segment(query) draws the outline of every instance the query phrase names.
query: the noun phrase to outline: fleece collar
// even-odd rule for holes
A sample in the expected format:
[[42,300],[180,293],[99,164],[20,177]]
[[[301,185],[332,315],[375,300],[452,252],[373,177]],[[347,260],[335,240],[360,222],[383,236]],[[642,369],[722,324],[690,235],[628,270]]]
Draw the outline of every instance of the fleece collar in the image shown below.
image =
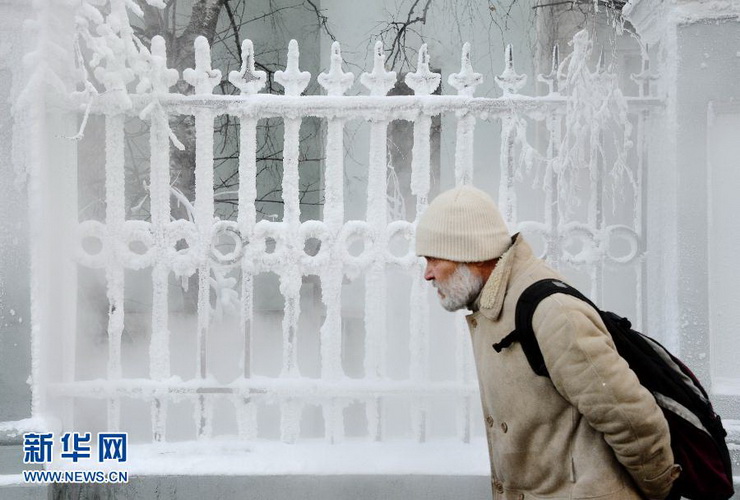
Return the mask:
[[508,283],[514,264],[516,254],[522,240],[518,234],[512,237],[513,243],[509,248],[499,259],[494,269],[478,297],[471,306],[472,311],[476,311],[480,310],[486,317],[493,320],[497,319],[502,309]]

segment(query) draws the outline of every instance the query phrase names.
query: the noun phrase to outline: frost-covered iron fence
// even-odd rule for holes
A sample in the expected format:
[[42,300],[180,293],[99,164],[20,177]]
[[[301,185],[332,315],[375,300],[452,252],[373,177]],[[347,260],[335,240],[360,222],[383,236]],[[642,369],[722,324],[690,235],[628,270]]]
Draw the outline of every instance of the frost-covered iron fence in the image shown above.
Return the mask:
[[[432,117],[440,115],[454,122],[454,177],[456,184],[473,182],[476,123],[483,120],[501,123],[500,182],[497,198],[507,221],[541,243],[538,250],[557,266],[581,274],[596,301],[601,301],[606,267],[632,272],[635,312],[642,314],[644,236],[642,218],[643,132],[649,108],[657,103],[641,93],[625,100],[605,68],[588,69],[589,40],[581,37],[568,60],[561,62],[555,49],[552,72],[539,78],[550,86],[548,95],[531,97],[519,94],[526,78],[515,71],[509,47],[504,71],[497,81],[504,94],[499,98],[476,98],[473,93],[483,78],[471,68],[468,46],[463,48],[461,69],[447,79],[459,95],[432,95],[442,76],[431,72],[425,46],[420,50],[417,70],[405,79],[414,96],[385,96],[398,79],[384,68],[383,48],[376,44],[373,70],[359,77],[370,96],[345,96],[355,77],[343,71],[339,45],[333,44],[330,69],[317,77],[327,96],[301,96],[312,75],[299,70],[298,45],[291,41],[286,70],[274,76],[286,91],[282,96],[259,94],[266,76],[254,68],[252,42],[244,41],[242,69],[227,76],[242,95],[212,95],[222,77],[211,65],[210,49],[204,38],[196,39],[196,64],[182,75],[196,90],[189,96],[169,92],[180,75],[167,67],[164,40],[156,36],[139,90],[122,107],[120,82],[104,79],[108,92],[92,100],[87,112],[105,116],[105,221],[80,220],[76,237],[78,265],[103,271],[108,302],[105,375],[87,378],[68,368],[65,375],[35,387],[42,397],[62,401],[64,426],[75,427],[75,407],[99,400],[107,407],[102,428],[133,431],[131,400],[149,407],[151,441],[168,440],[172,420],[190,406],[193,410],[191,438],[219,435],[219,419],[232,421],[241,439],[264,437],[295,443],[310,412],[323,438],[332,443],[357,435],[384,441],[391,412],[408,426],[407,436],[420,442],[446,433],[468,442],[477,422],[477,389],[464,322],[433,326],[433,302],[413,248],[414,220],[393,220],[388,211],[387,130],[394,119],[413,122],[411,195],[415,198],[417,218],[427,205],[432,185],[430,169]],[[283,119],[282,220],[258,220],[255,204],[257,189],[257,127],[259,120],[275,117]],[[226,114],[239,120],[238,215],[235,221],[214,219],[214,119]],[[129,220],[125,209],[125,120],[135,115],[150,123],[150,220]],[[299,133],[303,119],[318,117],[325,125],[322,219],[301,220],[299,193]],[[191,219],[173,219],[169,145],[179,143],[169,124],[170,116],[194,115],[196,144],[195,191]],[[345,125],[359,121],[370,124],[365,219],[345,220]],[[127,275],[144,271],[150,280],[151,312],[148,321],[148,350],[134,352],[125,346],[132,329],[126,303]],[[362,353],[349,360],[343,303],[346,282],[361,282]],[[197,305],[193,327],[171,313],[171,280],[197,276]],[[284,307],[279,323],[265,321],[254,308],[264,290],[255,284],[259,275],[276,274]],[[314,337],[319,369],[312,377],[301,371],[299,355],[303,335]],[[307,276],[319,276],[321,301],[307,304],[302,294]],[[279,365],[265,371],[256,365],[279,336]],[[234,324],[214,315],[214,304],[225,301],[238,305]],[[441,396],[455,421],[443,432],[434,420]],[[407,370],[391,370],[389,357],[394,349],[404,350]],[[149,360],[139,376],[128,376],[127,359]],[[227,358],[232,365],[229,378],[213,376]],[[68,361],[78,368],[91,360],[78,351]],[[540,194],[522,205],[523,193],[532,183]],[[307,327],[300,324],[308,312],[320,318]],[[264,431],[273,418],[279,421],[275,435]],[[439,330],[452,341],[445,345],[434,336]],[[398,302],[408,316],[394,317]],[[609,192],[617,210],[609,211]],[[220,341],[220,356],[211,352]],[[305,250],[310,240],[317,252]]]

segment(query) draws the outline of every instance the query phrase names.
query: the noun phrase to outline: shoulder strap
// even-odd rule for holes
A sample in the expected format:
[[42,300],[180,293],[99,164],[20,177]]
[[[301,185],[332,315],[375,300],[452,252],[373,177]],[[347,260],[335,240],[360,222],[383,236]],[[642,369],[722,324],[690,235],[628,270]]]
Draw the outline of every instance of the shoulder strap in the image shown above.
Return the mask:
[[543,356],[532,327],[532,319],[535,311],[540,302],[551,295],[557,293],[568,294],[586,302],[599,311],[593,303],[576,289],[557,279],[548,278],[538,281],[526,288],[519,298],[516,306],[515,317],[515,330],[502,339],[499,343],[492,345],[496,352],[500,352],[515,342],[519,342],[532,369],[537,375],[549,377],[549,373],[546,367]]

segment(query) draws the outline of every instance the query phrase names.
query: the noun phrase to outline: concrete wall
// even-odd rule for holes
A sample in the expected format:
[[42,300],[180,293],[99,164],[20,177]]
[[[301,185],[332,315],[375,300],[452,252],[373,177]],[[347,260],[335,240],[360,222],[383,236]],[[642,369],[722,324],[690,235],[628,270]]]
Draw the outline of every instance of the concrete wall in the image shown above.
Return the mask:
[[707,387],[711,387],[723,418],[740,419],[740,368],[736,361],[739,344],[736,323],[740,292],[736,284],[740,276],[733,253],[738,242],[736,228],[736,194],[738,183],[737,139],[740,135],[740,87],[736,84],[740,73],[739,43],[740,37],[740,10],[727,4],[694,1],[678,2],[666,0],[657,4],[633,0],[634,6],[628,15],[644,42],[649,44],[653,69],[659,75],[655,88],[667,105],[653,123],[647,195],[649,202],[648,235],[649,305],[654,312],[651,325],[668,333],[672,346],[692,368]]

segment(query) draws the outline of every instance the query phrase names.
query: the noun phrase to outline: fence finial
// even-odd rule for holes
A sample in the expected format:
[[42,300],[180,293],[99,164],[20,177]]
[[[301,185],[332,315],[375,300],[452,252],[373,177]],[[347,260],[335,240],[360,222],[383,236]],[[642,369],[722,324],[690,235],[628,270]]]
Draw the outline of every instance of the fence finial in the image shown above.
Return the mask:
[[405,83],[413,90],[416,95],[431,95],[439,86],[441,78],[440,74],[431,72],[429,68],[429,57],[427,44],[423,44],[419,50],[417,68],[416,72],[407,74],[405,78]]
[[514,68],[513,59],[513,49],[511,44],[508,44],[506,48],[505,57],[505,68],[500,76],[495,77],[495,80],[500,88],[503,90],[503,95],[506,96],[513,94],[517,94],[520,89],[526,84],[527,76],[523,75],[517,74]]
[[299,66],[299,58],[300,56],[298,42],[293,38],[289,44],[289,48],[288,53],[286,69],[275,72],[275,80],[285,88],[285,95],[292,96],[299,96],[306,89],[311,77],[311,73],[304,71],[300,71]]
[[212,94],[213,88],[221,82],[221,70],[211,68],[211,54],[208,40],[203,36],[199,36],[194,40],[195,54],[195,69],[191,68],[184,69],[183,76],[185,81],[195,87],[195,95],[203,95]]
[[342,69],[342,62],[341,49],[338,41],[334,41],[331,48],[331,58],[330,67],[327,72],[319,74],[317,78],[318,82],[327,92],[328,96],[341,96],[351,87],[354,81],[354,74],[350,72],[345,73]]
[[154,94],[168,94],[169,88],[176,84],[179,78],[179,72],[175,69],[167,67],[166,45],[163,37],[157,35],[152,38],[151,42],[150,63],[147,74],[143,76],[136,89],[137,93],[146,93],[149,89]]
[[545,75],[543,74],[538,74],[538,81],[539,81],[548,85],[548,94],[559,95],[559,81],[558,72],[560,64],[559,53],[559,46],[555,44],[552,51],[552,59],[551,72]]
[[470,56],[470,43],[466,41],[462,48],[461,65],[460,72],[451,74],[448,79],[448,83],[457,90],[459,95],[473,97],[476,87],[482,83],[483,79],[482,75],[473,71]]
[[246,39],[242,42],[241,51],[242,62],[240,71],[230,71],[228,78],[229,82],[239,89],[242,94],[253,95],[257,93],[265,86],[266,78],[266,72],[259,70],[255,70],[255,60],[253,43],[250,39]]
[[370,94],[374,96],[384,96],[392,89],[396,82],[396,71],[386,71],[384,66],[385,58],[382,42],[377,40],[374,49],[374,65],[372,73],[365,72],[360,76],[360,80],[363,86],[370,90]]

